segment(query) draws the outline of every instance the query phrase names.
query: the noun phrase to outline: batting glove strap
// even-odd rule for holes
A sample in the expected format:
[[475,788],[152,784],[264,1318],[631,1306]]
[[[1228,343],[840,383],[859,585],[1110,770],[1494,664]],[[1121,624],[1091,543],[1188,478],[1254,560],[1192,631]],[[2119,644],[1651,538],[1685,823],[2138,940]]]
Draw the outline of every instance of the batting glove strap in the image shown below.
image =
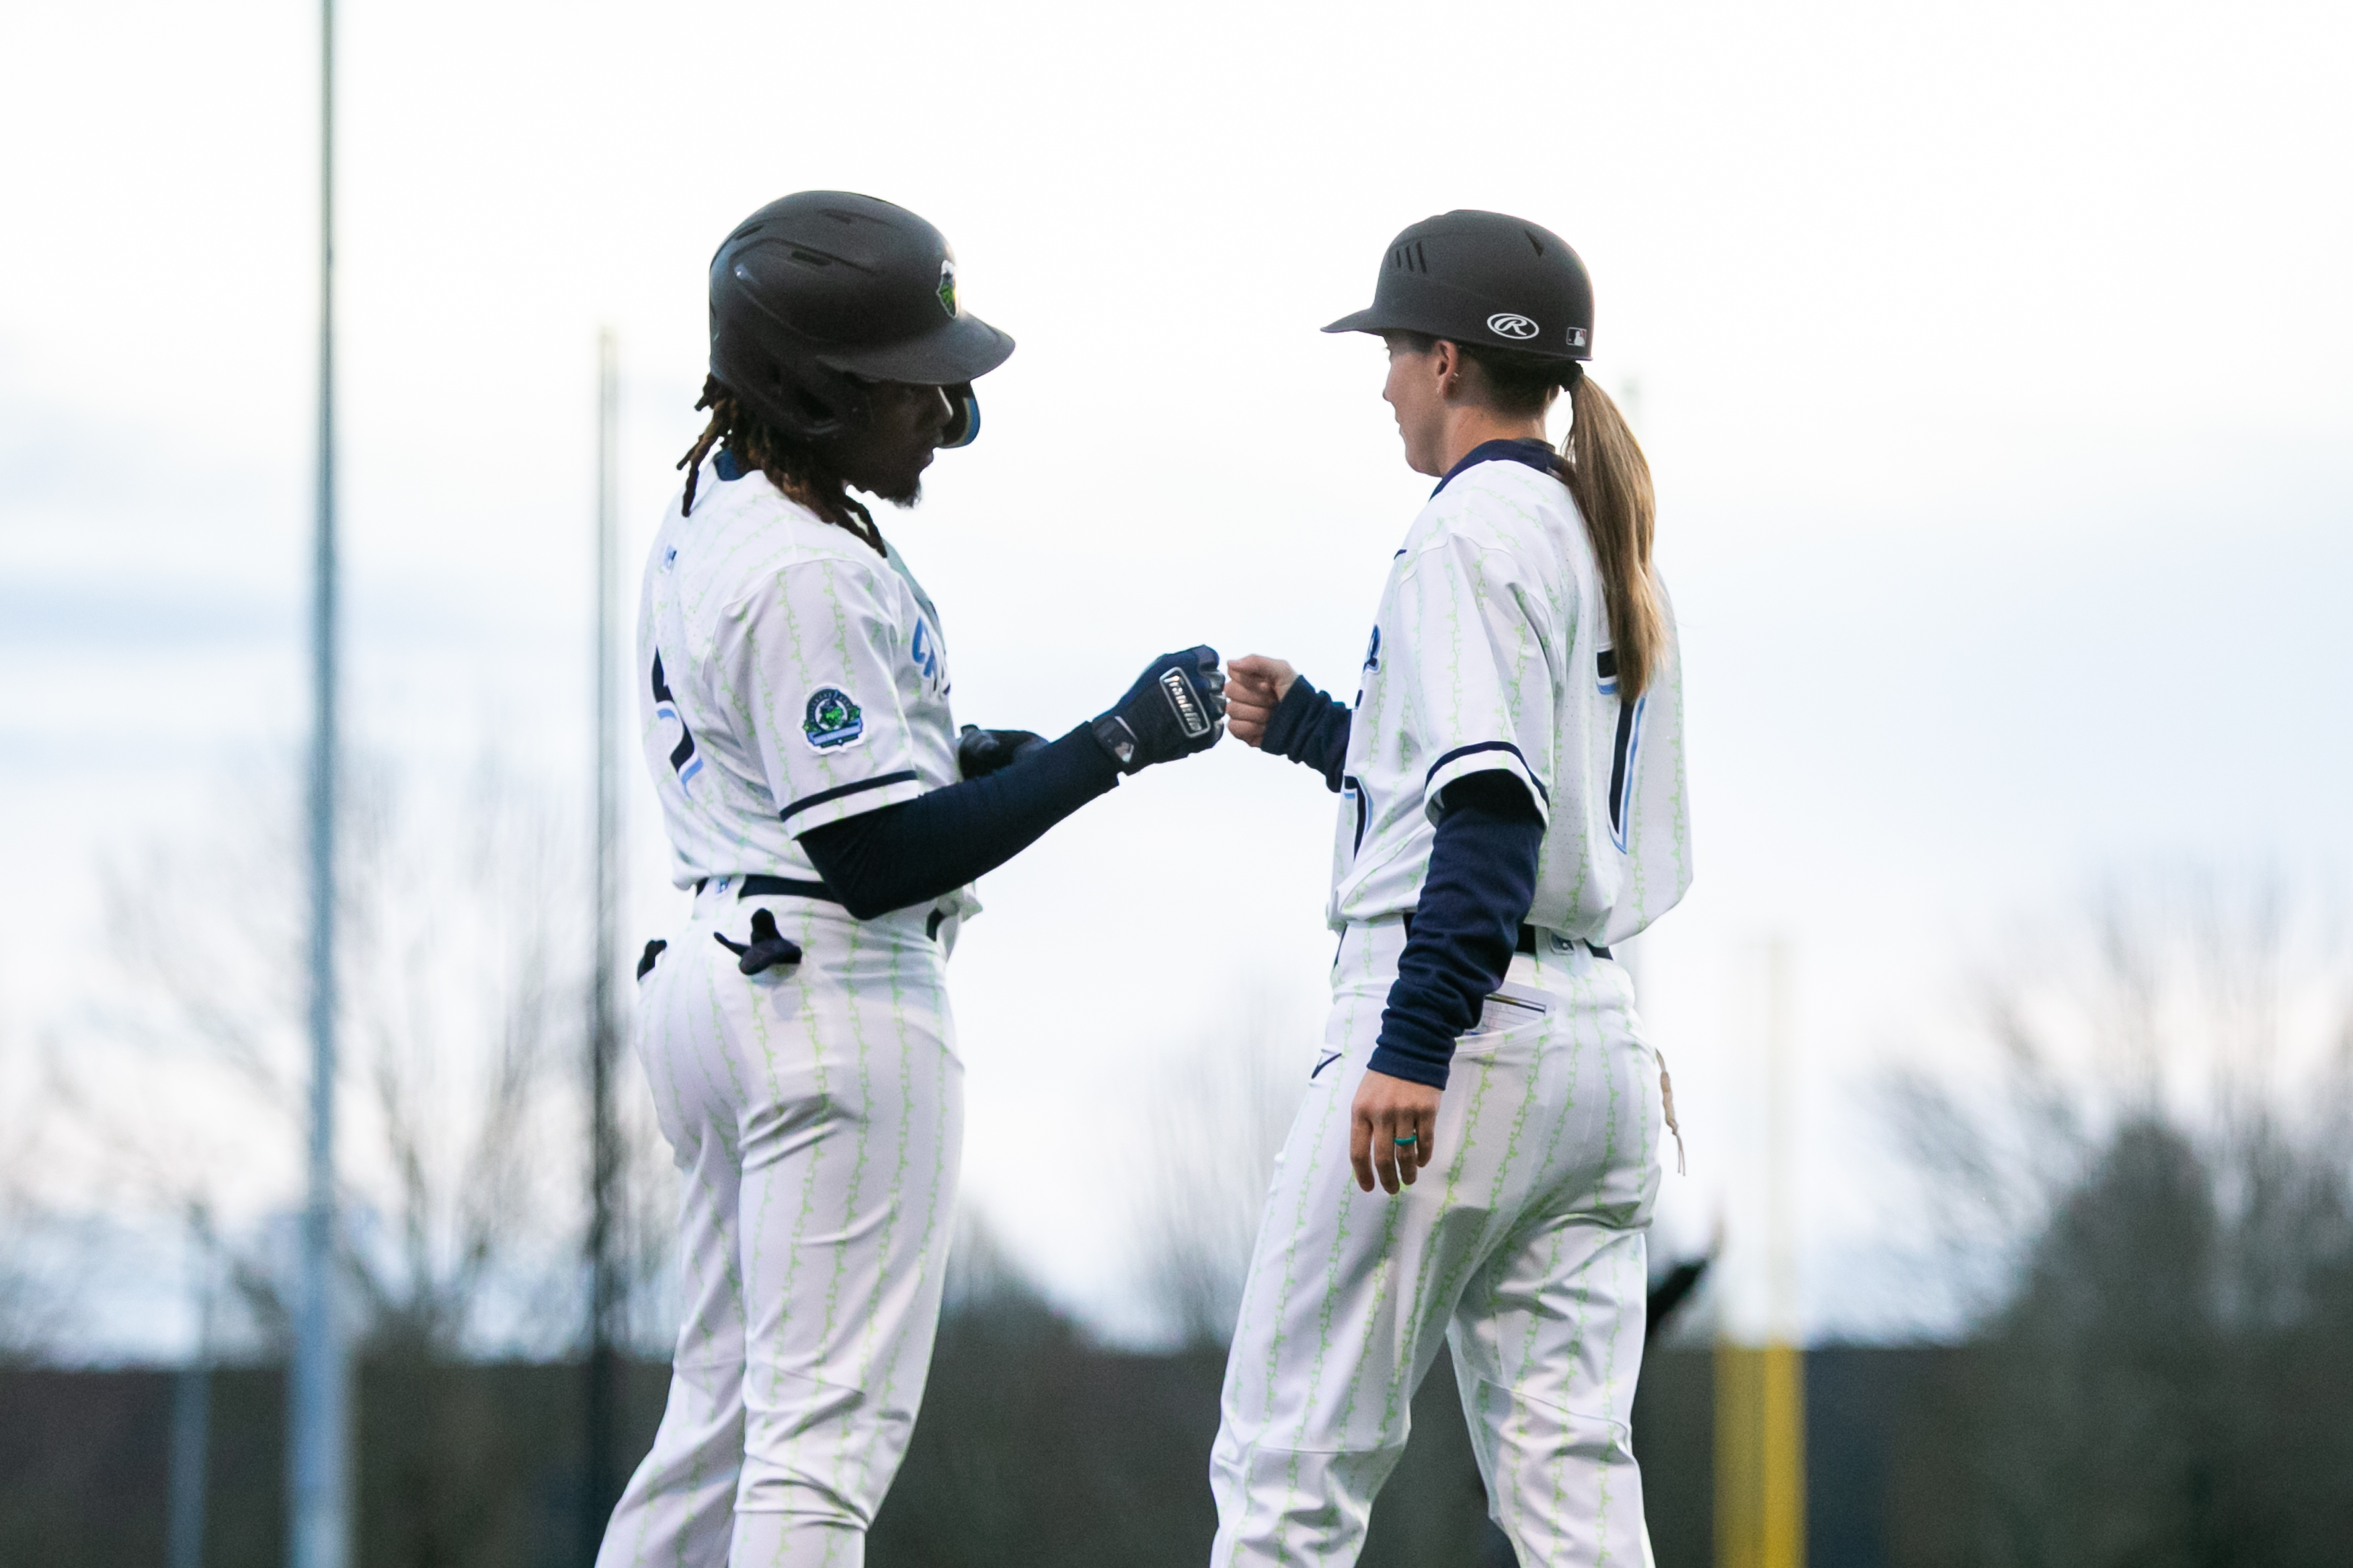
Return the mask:
[[1092,732],[1124,773],[1133,773],[1147,766],[1181,758],[1214,745],[1225,731],[1225,679],[1215,649],[1205,645],[1159,658],[1148,666],[1119,703],[1092,722]]

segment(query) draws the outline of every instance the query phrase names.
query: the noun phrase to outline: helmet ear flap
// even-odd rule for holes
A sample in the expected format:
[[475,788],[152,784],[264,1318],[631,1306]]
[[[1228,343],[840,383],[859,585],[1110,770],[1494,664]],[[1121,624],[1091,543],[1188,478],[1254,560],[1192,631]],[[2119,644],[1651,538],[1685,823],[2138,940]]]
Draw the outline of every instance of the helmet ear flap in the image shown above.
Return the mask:
[[943,388],[951,404],[953,411],[949,426],[940,445],[943,449],[969,446],[977,437],[981,424],[980,412],[972,383],[963,383]]

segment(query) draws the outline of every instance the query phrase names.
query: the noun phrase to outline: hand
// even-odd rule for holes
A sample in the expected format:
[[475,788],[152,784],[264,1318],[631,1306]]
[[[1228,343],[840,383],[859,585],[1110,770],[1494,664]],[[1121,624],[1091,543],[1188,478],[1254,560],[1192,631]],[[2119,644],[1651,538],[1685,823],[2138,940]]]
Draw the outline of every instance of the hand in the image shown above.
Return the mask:
[[1251,654],[1233,660],[1228,667],[1229,726],[1236,738],[1255,748],[1262,745],[1267,726],[1274,710],[1298,677],[1295,668],[1283,660]]
[[1049,743],[1040,734],[1022,730],[985,730],[967,724],[961,729],[957,750],[959,776],[965,781],[984,777],[1015,763],[1033,749]]
[[1208,749],[1223,735],[1227,708],[1224,674],[1219,669],[1217,650],[1205,645],[1161,657],[1147,667],[1118,704],[1096,719],[1091,727],[1097,740],[1126,773]]
[[[1353,1104],[1350,1159],[1358,1185],[1365,1193],[1373,1191],[1376,1174],[1387,1194],[1397,1194],[1401,1184],[1412,1185],[1419,1171],[1433,1159],[1434,1127],[1442,1095],[1440,1089],[1368,1069],[1363,1076]],[[1411,1142],[1401,1145],[1396,1141],[1410,1137]]]

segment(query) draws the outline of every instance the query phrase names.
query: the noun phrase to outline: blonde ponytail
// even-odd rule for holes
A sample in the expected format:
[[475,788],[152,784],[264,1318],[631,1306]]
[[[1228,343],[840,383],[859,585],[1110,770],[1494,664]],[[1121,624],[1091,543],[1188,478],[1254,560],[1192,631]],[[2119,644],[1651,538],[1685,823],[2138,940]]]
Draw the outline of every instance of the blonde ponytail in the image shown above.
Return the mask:
[[1664,653],[1667,637],[1666,616],[1651,570],[1655,504],[1651,475],[1640,446],[1610,397],[1582,374],[1569,389],[1573,422],[1562,446],[1565,482],[1582,514],[1600,574],[1621,700],[1630,701],[1644,692]]

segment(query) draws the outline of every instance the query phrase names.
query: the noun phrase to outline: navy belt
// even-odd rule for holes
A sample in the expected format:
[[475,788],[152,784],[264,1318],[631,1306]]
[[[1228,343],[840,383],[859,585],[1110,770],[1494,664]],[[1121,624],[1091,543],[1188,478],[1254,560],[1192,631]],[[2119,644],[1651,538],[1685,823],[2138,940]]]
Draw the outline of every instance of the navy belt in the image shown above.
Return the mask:
[[[839,904],[842,901],[821,881],[788,879],[767,874],[748,874],[739,878],[738,899],[759,896],[792,896]],[[946,917],[945,912],[935,908],[929,912],[926,922],[926,937],[936,941],[939,929]],[[697,879],[694,886],[698,895],[705,889],[709,879]]]
[[[1533,956],[1538,953],[1538,929],[1524,923],[1520,926],[1515,949],[1517,952]],[[1613,957],[1609,948],[1583,939],[1577,939],[1594,957],[1606,960]]]
[[[1514,951],[1519,953],[1536,957],[1539,952],[1539,929],[1523,922],[1519,927]],[[1612,958],[1610,948],[1582,939],[1575,939],[1594,956],[1604,960]],[[1413,915],[1409,911],[1401,916],[1404,931],[1409,942],[1412,933]]]
[[[797,896],[839,904],[841,900],[821,881],[787,879],[767,874],[749,874],[739,878],[738,897],[768,896]],[[710,879],[697,879],[694,887],[698,894],[703,891]]]

